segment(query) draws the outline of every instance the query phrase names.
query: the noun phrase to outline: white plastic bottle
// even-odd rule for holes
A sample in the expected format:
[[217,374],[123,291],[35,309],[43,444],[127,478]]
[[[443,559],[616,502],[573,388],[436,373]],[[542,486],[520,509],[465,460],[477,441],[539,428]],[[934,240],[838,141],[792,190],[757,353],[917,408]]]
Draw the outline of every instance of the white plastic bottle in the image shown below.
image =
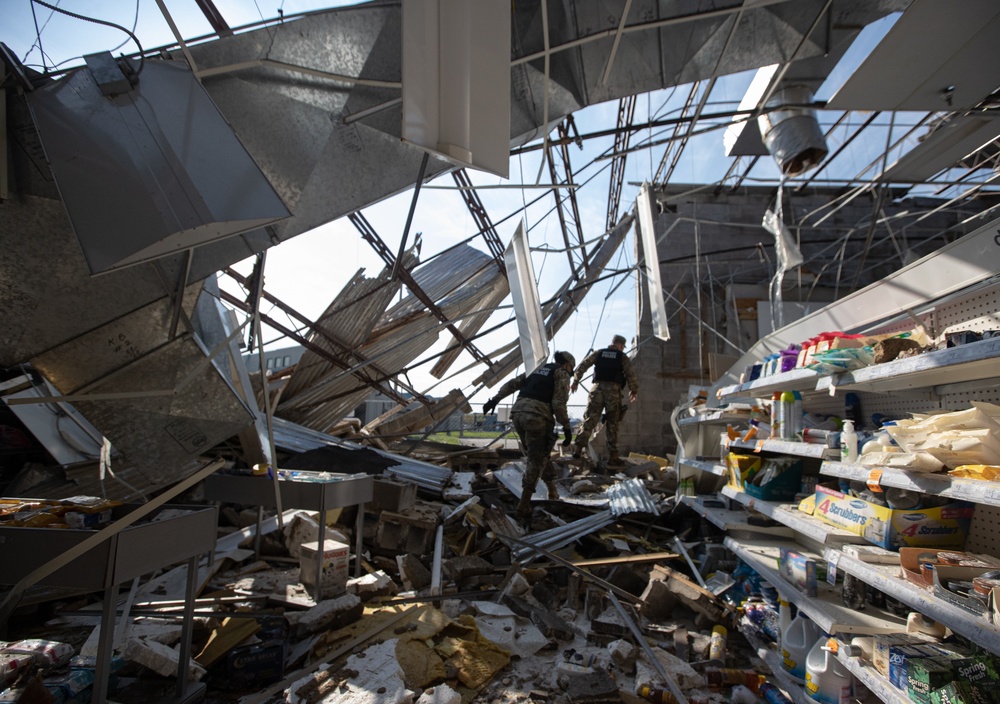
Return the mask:
[[823,634],[818,626],[800,611],[788,627],[782,634],[781,642],[782,656],[782,667],[793,677],[803,681],[806,673],[806,662],[808,654],[814,644]]
[[779,622],[780,644],[783,649],[788,629],[792,622],[791,609],[789,602],[784,597],[779,594]]
[[843,421],[843,428],[841,432],[841,461],[845,463],[856,463],[858,456],[858,440],[853,421],[848,419]]
[[821,704],[850,704],[854,693],[853,675],[838,658],[836,654],[827,644],[829,639],[825,635],[818,639],[809,652],[806,661],[805,689],[807,696]]

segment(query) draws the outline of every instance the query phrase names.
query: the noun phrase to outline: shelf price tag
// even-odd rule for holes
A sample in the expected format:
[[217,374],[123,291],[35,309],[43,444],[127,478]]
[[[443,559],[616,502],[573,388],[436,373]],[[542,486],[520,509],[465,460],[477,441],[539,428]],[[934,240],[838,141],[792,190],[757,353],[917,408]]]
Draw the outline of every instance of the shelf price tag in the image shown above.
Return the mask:
[[826,580],[829,584],[834,585],[836,584],[837,569],[841,553],[839,552],[833,552],[828,559],[827,576]]
[[764,447],[765,441],[764,439],[761,439],[756,442],[754,450],[755,453],[760,453]]
[[880,485],[880,480],[883,472],[882,469],[872,469],[869,473],[867,480],[867,486],[871,491],[880,493],[883,491]]

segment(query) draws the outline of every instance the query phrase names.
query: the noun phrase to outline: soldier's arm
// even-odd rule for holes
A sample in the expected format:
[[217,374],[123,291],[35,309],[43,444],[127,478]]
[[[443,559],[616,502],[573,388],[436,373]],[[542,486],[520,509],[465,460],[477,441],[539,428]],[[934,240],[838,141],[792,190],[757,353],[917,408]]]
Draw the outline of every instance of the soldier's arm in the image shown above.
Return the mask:
[[492,398],[496,400],[499,400],[519,390],[523,385],[526,378],[525,374],[519,374],[501,386],[497,393]]
[[570,392],[571,378],[568,372],[562,369],[556,371],[555,377],[554,381],[555,385],[552,402],[552,409],[555,420],[565,428],[570,427],[570,420],[568,415],[567,404]]
[[633,401],[638,392],[639,388],[638,378],[631,361],[627,355],[622,358],[623,371],[630,390],[630,395]]
[[573,375],[574,382],[579,382],[586,371],[595,364],[600,350],[594,350],[582,360],[576,369]]

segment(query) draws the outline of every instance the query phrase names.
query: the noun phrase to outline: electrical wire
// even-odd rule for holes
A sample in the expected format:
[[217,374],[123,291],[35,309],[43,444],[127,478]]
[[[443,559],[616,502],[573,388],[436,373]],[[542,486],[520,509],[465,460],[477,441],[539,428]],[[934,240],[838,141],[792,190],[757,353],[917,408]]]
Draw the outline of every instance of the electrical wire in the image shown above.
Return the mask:
[[111,22],[85,16],[63,9],[49,3],[44,0],[30,0],[34,3],[37,3],[54,11],[77,19],[118,29],[127,34],[137,46],[139,57],[139,66],[136,71],[136,76],[140,75],[144,67],[144,60],[143,49],[137,37],[133,32],[122,26]]

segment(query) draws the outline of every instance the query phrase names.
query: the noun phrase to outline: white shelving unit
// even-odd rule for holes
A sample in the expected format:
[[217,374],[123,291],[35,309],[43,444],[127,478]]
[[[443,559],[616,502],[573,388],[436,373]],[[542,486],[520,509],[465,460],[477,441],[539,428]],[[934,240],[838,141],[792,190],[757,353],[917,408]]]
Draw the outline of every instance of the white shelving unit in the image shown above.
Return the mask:
[[744,511],[737,511],[714,507],[705,506],[700,499],[704,497],[688,496],[682,496],[680,500],[701,515],[712,524],[725,531],[746,531],[760,533],[774,536],[791,537],[794,532],[786,526],[759,526],[748,523],[748,514]]
[[1000,651],[1000,625],[991,623],[982,616],[975,614],[935,597],[930,590],[914,585],[901,576],[899,566],[868,563],[830,548],[825,555],[826,560],[837,559],[838,569],[847,572],[930,618],[945,624],[954,631],[992,652]]
[[731,423],[737,423],[741,421],[747,421],[751,418],[749,411],[743,412],[736,412],[726,409],[720,409],[718,410],[686,416],[677,420],[678,426],[688,426],[700,424],[717,425],[725,425]]
[[[733,384],[746,367],[775,352],[832,329],[871,335],[909,332],[918,322],[939,344],[948,333],[964,330],[980,332],[1000,328],[1000,280],[991,261],[998,255],[995,221],[868,287],[855,292],[762,338],[727,371],[715,394],[719,400],[768,401],[774,391],[801,391],[806,410],[839,414],[837,396],[849,391],[858,394],[866,418],[876,413],[895,418],[914,412],[962,410],[975,401],[1000,403],[1000,337],[933,351],[841,374],[823,375],[800,369],[744,383]],[[823,544],[823,558],[843,572],[852,575],[995,654],[1000,655],[1000,625],[936,597],[930,591],[905,581],[897,564],[866,562],[851,554],[852,544],[867,545],[865,541],[830,540],[829,528],[787,506],[754,500],[752,508],[791,528],[800,544]],[[820,476],[868,482],[874,469],[880,469],[879,484],[977,504],[966,544],[969,550],[1000,556],[1000,482],[986,482],[892,468],[840,463],[839,454],[823,446],[769,440],[728,443],[727,449],[819,459]],[[724,544],[773,584],[824,631],[843,635],[904,630],[903,620],[890,615],[847,609],[837,588],[819,584],[817,597],[805,596],[779,577],[777,562],[780,547],[808,553],[799,543],[787,540],[748,539],[730,533]],[[843,651],[837,654],[858,680],[886,704],[902,704],[911,700],[867,664]],[[721,494],[750,507],[751,498],[727,486]],[[718,519],[727,530],[735,521]]]
[[821,544],[828,545],[866,542],[863,537],[827,524],[798,510],[794,504],[785,504],[757,499],[730,486],[725,486],[721,491],[722,495],[738,502],[750,509],[757,511]]
[[1000,482],[958,478],[952,477],[946,474],[911,471],[896,468],[867,466],[827,461],[821,465],[820,474],[857,481],[868,481],[873,469],[881,470],[879,481],[880,486],[905,489],[954,499],[995,506],[1000,506]]
[[771,375],[748,382],[720,388],[717,394],[720,401],[739,397],[770,397],[774,391],[814,391],[819,375],[814,371],[806,369],[794,369],[787,372]]
[[942,349],[912,357],[863,368],[851,372],[818,378],[816,391],[869,391],[881,393],[913,389],[927,389],[935,393],[946,392],[951,385],[997,377],[997,361],[1000,356],[1000,338],[992,338],[951,348]]
[[872,667],[857,657],[850,657],[847,653],[845,647],[839,647],[837,657],[855,677],[859,681],[879,699],[887,704],[911,704],[911,701],[906,693],[895,687],[883,676]]
[[800,442],[772,439],[746,441],[736,440],[731,441],[727,447],[731,450],[746,450],[758,453],[764,452],[823,460],[839,457],[839,450],[829,448],[824,444]]
[[722,477],[726,475],[727,471],[726,467],[720,463],[706,460],[690,459],[685,458],[677,462],[681,465],[698,471],[707,473]]
[[[872,611],[855,611],[844,605],[839,590],[824,582],[817,584],[817,596],[813,597],[803,593],[783,578],[778,571],[778,561],[781,547],[788,547],[790,543],[781,541],[735,538],[730,536],[725,539],[725,545],[775,587],[786,598],[793,603],[825,632],[831,635],[842,634],[867,634],[901,632],[906,628],[905,620],[888,614],[876,613]],[[798,552],[806,552],[799,547]]]

